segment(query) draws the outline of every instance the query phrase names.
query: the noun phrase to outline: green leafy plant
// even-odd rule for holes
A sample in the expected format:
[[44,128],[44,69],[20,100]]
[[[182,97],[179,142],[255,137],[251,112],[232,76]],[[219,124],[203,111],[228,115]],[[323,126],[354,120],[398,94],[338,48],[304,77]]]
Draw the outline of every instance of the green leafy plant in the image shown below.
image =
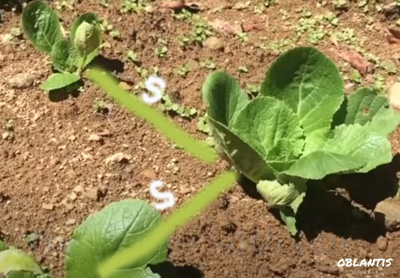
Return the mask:
[[[146,234],[157,226],[161,220],[160,214],[144,201],[138,200],[125,200],[112,203],[99,212],[91,216],[78,227],[75,231],[71,241],[69,242],[66,257],[66,278],[78,278],[99,277],[98,270],[99,265],[106,259],[115,253],[136,243],[142,240]],[[0,273],[6,275],[6,278],[43,278],[44,273],[40,266],[27,254],[23,251],[4,247],[2,252],[0,248]],[[121,269],[115,273],[115,277],[130,278],[160,278],[160,276],[152,272],[148,265],[158,264],[167,260],[167,241],[156,250],[142,259],[139,263]]]
[[270,207],[277,208],[289,231],[293,234],[297,233],[295,215],[305,196],[309,180],[319,180],[330,174],[355,173],[365,173],[392,160],[391,145],[386,136],[399,125],[400,115],[394,112],[388,105],[387,99],[377,95],[376,90],[364,88],[360,89],[345,99],[343,82],[339,71],[335,64],[316,49],[308,47],[299,47],[286,52],[275,61],[267,72],[258,96],[250,101],[247,96],[241,89],[236,80],[225,72],[217,72],[210,75],[203,86],[203,99],[208,104],[207,112],[210,127],[220,153],[241,173],[256,184],[258,191],[268,203]]
[[57,72],[51,75],[40,87],[44,90],[49,91],[66,87],[75,84],[81,80],[81,73],[87,66],[98,54],[98,50],[102,40],[102,35],[97,17],[91,13],[84,14],[75,20],[71,27],[69,38],[64,37],[62,28],[59,22],[59,19],[55,12],[47,5],[40,1],[33,1],[26,6],[22,15],[22,23],[24,31],[34,47],[50,56],[53,62],[53,66]]

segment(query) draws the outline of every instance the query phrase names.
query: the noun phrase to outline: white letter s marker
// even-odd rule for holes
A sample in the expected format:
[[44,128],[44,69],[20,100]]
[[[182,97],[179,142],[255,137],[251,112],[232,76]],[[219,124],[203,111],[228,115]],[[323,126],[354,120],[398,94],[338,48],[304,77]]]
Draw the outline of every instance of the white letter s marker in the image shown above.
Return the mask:
[[157,188],[161,187],[163,186],[163,182],[159,180],[155,181],[153,181],[150,185],[150,192],[152,196],[158,199],[167,199],[165,202],[156,204],[155,207],[158,210],[163,210],[168,208],[174,206],[175,202],[175,198],[173,194],[170,192],[159,192]]
[[[142,96],[143,101],[149,104],[153,104],[159,101],[162,97],[162,90],[166,89],[166,84],[162,78],[154,76],[151,76],[146,80],[145,85],[147,89],[155,95],[151,96],[147,93],[143,93]],[[158,85],[160,88],[154,85],[154,83]]]

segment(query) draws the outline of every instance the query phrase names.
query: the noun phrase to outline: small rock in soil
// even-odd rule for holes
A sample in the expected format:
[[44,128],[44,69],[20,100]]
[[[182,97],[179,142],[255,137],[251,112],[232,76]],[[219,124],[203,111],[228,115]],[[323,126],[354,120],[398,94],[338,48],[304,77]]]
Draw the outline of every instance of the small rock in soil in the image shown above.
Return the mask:
[[318,265],[317,267],[320,272],[332,275],[339,275],[339,270],[338,268],[334,266],[324,265]]
[[390,105],[394,108],[400,110],[400,83],[396,82],[389,88],[388,96]]
[[388,240],[384,237],[380,236],[377,240],[377,242],[376,243],[379,250],[384,251],[387,249],[388,244]]
[[83,187],[80,185],[76,186],[73,190],[73,191],[78,193],[79,192],[83,192]]
[[70,219],[66,221],[66,225],[74,225],[76,222],[76,220],[74,219]]
[[205,47],[212,50],[223,50],[224,48],[224,44],[223,40],[216,37],[209,37],[209,38],[205,40],[203,44],[204,46]]
[[385,226],[387,230],[392,231],[400,229],[400,200],[396,198],[389,198],[382,201],[377,204],[374,211],[375,213],[375,218],[380,222],[384,223]]
[[95,201],[99,201],[105,194],[105,192],[104,192],[98,188],[90,188],[85,194],[86,197]]
[[88,139],[88,141],[95,141],[99,142],[103,141],[103,138],[100,136],[96,134],[91,134]]
[[115,163],[127,163],[131,158],[131,157],[123,153],[115,153],[117,154],[112,155],[107,158],[106,158],[105,162],[107,165]]
[[157,178],[156,174],[152,168],[146,168],[148,169],[144,169],[141,173],[140,171],[139,176],[142,176],[151,180],[155,180]]
[[20,73],[22,74],[17,74],[17,75],[8,80],[8,84],[13,88],[25,88],[31,86],[37,77],[35,74],[29,73]]
[[43,204],[42,207],[43,209],[48,210],[53,210],[54,208],[54,204]]

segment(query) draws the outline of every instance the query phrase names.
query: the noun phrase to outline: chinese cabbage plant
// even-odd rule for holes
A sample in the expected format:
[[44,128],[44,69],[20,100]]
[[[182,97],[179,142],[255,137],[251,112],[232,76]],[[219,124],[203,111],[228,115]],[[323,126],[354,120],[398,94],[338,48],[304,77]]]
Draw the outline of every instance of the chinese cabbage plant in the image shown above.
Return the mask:
[[295,235],[297,231],[295,217],[298,209],[306,194],[308,180],[319,180],[330,174],[347,173],[365,173],[380,165],[388,163],[392,160],[391,145],[386,136],[396,129],[400,121],[400,116],[389,107],[386,97],[378,96],[373,89],[361,88],[346,98],[342,79],[339,71],[335,64],[316,49],[308,47],[299,47],[286,52],[275,61],[267,72],[261,86],[260,94],[250,101],[234,78],[224,72],[215,72],[208,77],[203,87],[203,98],[207,105],[208,120],[219,151],[236,169],[257,185],[257,189],[270,206],[280,209],[280,214],[291,234]]
[[81,73],[85,68],[98,54],[98,50],[101,44],[102,38],[102,34],[97,16],[92,13],[86,13],[77,18],[72,25],[69,36],[69,38],[65,37],[63,29],[59,22],[59,19],[55,12],[47,5],[40,1],[33,1],[26,6],[22,15],[22,23],[24,31],[34,47],[50,56],[53,62],[53,66],[58,72],[51,75],[40,87],[44,90],[49,91],[75,85],[81,80]]
[[[68,245],[68,249],[66,255],[66,278],[99,278],[98,269],[100,264],[117,252],[122,250],[140,241],[161,222],[161,215],[146,202],[139,200],[125,200],[112,203],[96,214],[92,215],[76,229],[72,238]],[[8,278],[50,278],[32,258],[24,252],[20,250],[3,247],[0,240],[0,274],[4,274]],[[141,258],[140,262],[116,271],[111,278],[160,278],[160,276],[152,272],[148,265],[158,264],[167,260],[167,241],[158,247],[158,249],[144,257]]]

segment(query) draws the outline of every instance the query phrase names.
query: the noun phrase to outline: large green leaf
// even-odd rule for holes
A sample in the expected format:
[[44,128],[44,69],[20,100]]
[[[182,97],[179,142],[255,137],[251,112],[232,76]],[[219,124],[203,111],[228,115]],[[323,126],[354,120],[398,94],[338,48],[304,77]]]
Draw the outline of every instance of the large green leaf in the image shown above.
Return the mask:
[[358,124],[352,125],[343,125],[336,127],[334,137],[328,140],[322,149],[322,150],[350,156],[365,161],[365,166],[361,169],[357,170],[357,172],[367,172],[377,167],[377,166],[389,163],[392,159],[391,148],[390,142],[387,140],[386,135],[381,135],[370,129],[366,126],[362,126]]
[[64,39],[57,41],[53,46],[51,54],[53,61],[53,65],[58,71],[63,72],[74,72],[76,69],[76,63],[77,57],[78,55],[76,50],[72,43],[68,40]]
[[348,171],[360,169],[366,165],[366,162],[361,158],[353,157],[349,155],[344,155],[326,151],[316,151],[305,156],[301,158],[297,161],[286,171],[284,173],[290,176],[294,176],[299,177],[306,179],[311,179],[316,180],[321,179],[330,174],[336,173],[340,173]]
[[346,125],[357,123],[361,125],[364,125],[368,123],[368,130],[373,131],[379,134],[384,135],[389,134],[395,130],[399,124],[400,120],[400,114],[395,112],[389,105],[388,101],[385,97],[377,95],[377,91],[372,89],[363,88],[350,95],[347,108],[347,113],[345,121]]
[[249,179],[256,183],[260,180],[265,179],[274,179],[274,171],[263,159],[259,153],[247,144],[237,135],[232,132],[224,125],[210,118],[209,117],[208,121],[217,145],[222,149],[227,158],[236,168],[239,171]]
[[40,86],[42,90],[44,90],[49,91],[66,87],[80,80],[81,78],[79,75],[71,73],[57,73],[53,74]]
[[271,97],[259,97],[247,104],[238,114],[235,120],[232,124],[232,130],[235,134],[239,134],[241,139],[256,150],[266,161],[267,155],[272,148],[277,145],[280,140],[285,139],[294,146],[292,152],[295,156],[301,153],[303,146],[303,142],[302,138],[303,132],[297,117],[292,110],[281,101]]
[[[99,264],[117,252],[129,247],[134,244],[143,240],[147,233],[153,229],[160,223],[161,219],[160,214],[144,201],[138,200],[125,200],[110,204],[98,213],[87,218],[87,220],[76,229],[72,239],[68,246],[66,266],[67,264],[67,278],[99,278],[98,270]],[[142,278],[151,277],[146,269],[148,264],[155,264],[163,262],[167,259],[167,242],[164,242],[154,253],[142,258],[140,262],[117,271],[112,277],[133,278]]]
[[33,1],[26,6],[23,12],[22,17],[22,22],[23,28],[27,36],[35,47],[39,50],[49,54],[51,53],[52,47],[57,41],[63,38],[63,37],[58,17],[54,11],[50,7],[44,3],[40,1]]
[[23,251],[16,249],[9,249],[0,252],[0,273],[5,274],[5,275],[13,271],[25,271],[32,272],[36,274],[41,274],[42,272],[40,267],[33,258]]
[[268,71],[262,84],[260,94],[267,96],[271,96],[283,100],[298,116],[305,133],[307,135],[316,130],[330,126],[332,121],[333,116],[340,106],[344,98],[344,89],[339,70],[333,62],[316,49],[308,47],[300,47],[288,51],[279,57],[272,65]]
[[337,127],[334,131],[334,136],[326,141],[324,145],[319,150],[306,155],[293,164],[290,169],[285,172],[286,174],[301,177],[307,179],[321,179],[327,175],[337,173],[343,173],[358,172],[365,173],[375,168],[380,165],[388,163],[392,160],[391,149],[390,143],[385,136],[381,135],[369,130],[368,127],[355,124],[353,125],[342,125]]
[[246,106],[249,101],[246,95],[242,91],[234,78],[225,72],[217,72],[210,75],[205,82],[202,89],[203,100],[205,101],[208,106],[207,111],[208,116],[219,123],[231,128],[231,124],[238,113],[240,111]]

